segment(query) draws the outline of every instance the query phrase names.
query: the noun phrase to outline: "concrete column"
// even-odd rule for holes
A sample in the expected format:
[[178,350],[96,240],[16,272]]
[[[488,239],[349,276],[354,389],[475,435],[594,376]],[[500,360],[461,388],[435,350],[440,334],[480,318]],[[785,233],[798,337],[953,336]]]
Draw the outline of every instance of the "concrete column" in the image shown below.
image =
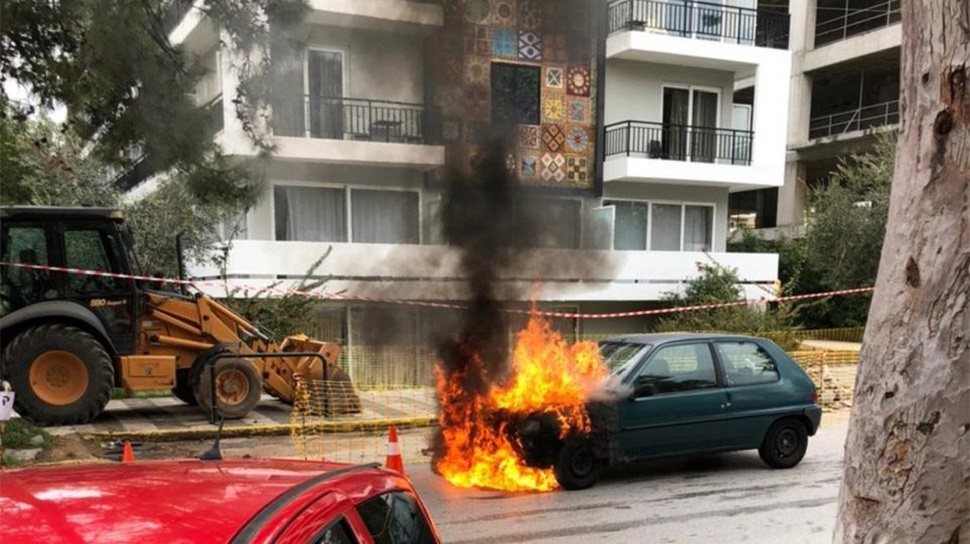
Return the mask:
[[804,220],[804,210],[806,182],[805,183],[806,169],[805,165],[797,160],[797,156],[793,153],[789,153],[789,159],[786,165],[784,185],[779,188],[778,199],[777,223],[778,227],[794,226],[801,225]]

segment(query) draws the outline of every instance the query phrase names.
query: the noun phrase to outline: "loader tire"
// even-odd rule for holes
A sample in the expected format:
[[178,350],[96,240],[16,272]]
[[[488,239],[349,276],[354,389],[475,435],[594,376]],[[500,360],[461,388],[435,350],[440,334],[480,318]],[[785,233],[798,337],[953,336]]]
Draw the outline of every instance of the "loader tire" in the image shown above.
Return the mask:
[[115,371],[111,356],[99,340],[84,330],[64,324],[55,323],[37,326],[26,330],[14,338],[3,351],[2,372],[16,393],[14,406],[18,414],[35,423],[46,426],[82,424],[92,421],[102,412],[110,398],[115,383]]
[[188,405],[195,407],[198,403],[195,397],[195,390],[194,385],[191,379],[191,369],[179,369],[176,373],[176,382],[175,387],[171,390],[174,396]]
[[[244,417],[256,407],[260,399],[262,391],[262,382],[253,364],[248,359],[225,359],[215,363],[215,375],[217,404],[217,413],[226,419],[238,419]],[[196,375],[194,394],[199,407],[207,414],[211,413],[211,378],[212,374],[209,369],[200,367]]]

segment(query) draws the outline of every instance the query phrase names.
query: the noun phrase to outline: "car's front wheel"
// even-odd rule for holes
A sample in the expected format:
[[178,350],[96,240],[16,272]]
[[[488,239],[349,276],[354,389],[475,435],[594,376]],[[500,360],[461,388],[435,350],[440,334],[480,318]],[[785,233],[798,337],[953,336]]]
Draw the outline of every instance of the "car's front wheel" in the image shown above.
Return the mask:
[[598,479],[602,466],[602,460],[597,458],[589,440],[578,438],[572,438],[567,441],[558,452],[553,467],[554,475],[561,486],[568,490],[579,490],[591,487]]
[[785,469],[794,467],[802,460],[807,450],[808,436],[805,426],[801,421],[793,418],[786,418],[777,421],[769,428],[758,451],[761,458],[771,468]]

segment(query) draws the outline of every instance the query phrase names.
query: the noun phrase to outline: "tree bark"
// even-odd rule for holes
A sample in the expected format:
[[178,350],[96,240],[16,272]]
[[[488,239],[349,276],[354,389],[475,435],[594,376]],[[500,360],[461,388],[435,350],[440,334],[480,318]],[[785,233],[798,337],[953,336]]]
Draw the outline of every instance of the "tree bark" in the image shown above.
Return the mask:
[[907,0],[902,2],[901,101],[900,128],[888,223],[876,286],[864,339],[845,452],[845,462],[834,541],[857,543],[970,543],[970,293],[970,44],[970,3],[966,0]]

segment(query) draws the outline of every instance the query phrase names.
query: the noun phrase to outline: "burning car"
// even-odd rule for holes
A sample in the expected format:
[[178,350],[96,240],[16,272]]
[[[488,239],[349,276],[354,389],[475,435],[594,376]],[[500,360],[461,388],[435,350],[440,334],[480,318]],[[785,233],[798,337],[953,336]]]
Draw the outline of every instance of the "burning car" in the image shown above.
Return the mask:
[[794,468],[805,455],[808,439],[817,431],[821,416],[815,386],[806,373],[770,340],[755,337],[703,334],[650,334],[615,338],[598,344],[608,374],[599,389],[591,389],[586,405],[589,421],[588,429],[565,428],[555,412],[539,410],[504,427],[521,460],[530,468],[551,469],[559,485],[566,489],[584,489],[593,485],[606,465],[658,457],[757,449],[762,460],[771,468]]

